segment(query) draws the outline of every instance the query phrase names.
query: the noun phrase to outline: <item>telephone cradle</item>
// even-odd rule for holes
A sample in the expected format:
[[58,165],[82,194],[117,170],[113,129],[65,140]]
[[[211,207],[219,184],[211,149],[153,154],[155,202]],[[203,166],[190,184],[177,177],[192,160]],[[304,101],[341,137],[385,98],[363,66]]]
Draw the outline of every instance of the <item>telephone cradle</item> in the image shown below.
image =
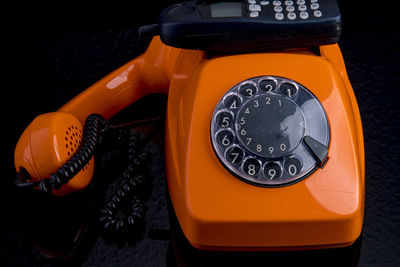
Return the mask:
[[[364,210],[365,176],[363,135],[360,115],[355,95],[347,75],[343,58],[338,43],[319,46],[319,55],[307,49],[296,49],[240,54],[227,54],[210,56],[203,50],[176,48],[165,44],[159,36],[154,36],[146,52],[111,73],[75,97],[55,112],[38,116],[26,129],[16,146],[15,165],[18,172],[22,169],[29,174],[31,181],[38,182],[49,177],[75,153],[76,149],[68,148],[68,138],[80,139],[86,118],[94,112],[107,120],[145,95],[160,93],[168,96],[165,130],[165,163],[172,222],[192,251],[237,255],[243,253],[268,254],[285,251],[292,254],[301,251],[334,251],[353,247],[361,240]],[[85,188],[90,182],[94,167],[93,157],[88,164],[66,183],[52,190],[52,194],[62,197]]]

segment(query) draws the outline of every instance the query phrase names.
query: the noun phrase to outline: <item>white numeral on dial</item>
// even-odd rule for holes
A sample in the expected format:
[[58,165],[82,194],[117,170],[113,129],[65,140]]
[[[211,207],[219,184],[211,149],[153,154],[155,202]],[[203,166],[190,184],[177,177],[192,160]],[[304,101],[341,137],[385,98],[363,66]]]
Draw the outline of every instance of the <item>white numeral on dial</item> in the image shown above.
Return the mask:
[[286,149],[286,145],[282,143],[280,146],[281,151],[285,151]]
[[230,106],[229,108],[232,109],[236,109],[237,107],[236,100],[234,100]]
[[232,163],[236,163],[236,159],[237,159],[240,153],[232,153],[230,154],[234,156],[234,157],[232,161]]
[[266,85],[264,90],[267,92],[270,92],[273,88],[273,86],[271,85]]
[[271,169],[269,170],[268,171],[268,175],[269,175],[271,180],[275,177],[277,172],[276,171],[275,169]]
[[226,127],[229,126],[230,122],[229,124],[229,117],[224,117],[222,121],[222,127]]
[[254,176],[256,172],[256,168],[255,165],[251,164],[249,165],[248,166],[248,174],[253,176],[253,174]]
[[295,165],[291,164],[290,166],[289,164],[288,171],[290,175],[295,175],[297,172],[297,167]]
[[230,141],[227,135],[225,135],[221,142],[224,146],[226,146],[230,145]]

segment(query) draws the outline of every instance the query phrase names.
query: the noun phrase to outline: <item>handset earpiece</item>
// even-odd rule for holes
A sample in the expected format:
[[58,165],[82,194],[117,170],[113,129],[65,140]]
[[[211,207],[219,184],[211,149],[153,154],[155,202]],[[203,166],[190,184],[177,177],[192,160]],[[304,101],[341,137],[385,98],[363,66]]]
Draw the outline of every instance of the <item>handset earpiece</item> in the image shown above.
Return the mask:
[[[99,138],[98,132],[100,128],[104,128],[107,123],[100,115],[92,114],[86,119],[85,126],[73,115],[65,112],[58,111],[40,115],[35,118],[26,129],[21,136],[16,146],[14,162],[17,170],[20,176],[16,184],[22,186],[29,184],[41,190],[56,196],[64,196],[85,188],[91,180],[94,168],[94,161],[93,156],[94,150]],[[21,176],[24,176],[23,181]]]

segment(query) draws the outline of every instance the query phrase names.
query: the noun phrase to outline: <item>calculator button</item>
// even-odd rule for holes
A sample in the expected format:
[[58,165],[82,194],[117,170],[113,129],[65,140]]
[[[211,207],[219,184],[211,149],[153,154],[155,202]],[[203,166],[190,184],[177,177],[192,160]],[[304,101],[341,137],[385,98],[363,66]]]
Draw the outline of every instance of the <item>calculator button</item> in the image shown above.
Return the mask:
[[299,5],[304,5],[305,3],[305,1],[303,0],[297,0],[296,4],[297,3]]
[[280,5],[281,5],[281,1],[273,1],[273,5],[277,6]]
[[314,3],[318,2],[318,0],[312,0],[309,2]]
[[300,15],[299,15],[301,19],[306,20],[304,19],[308,19],[309,15],[308,12],[304,11],[300,12]]
[[287,15],[287,16],[289,20],[293,20],[296,19],[296,13],[292,12],[289,12]]
[[270,2],[268,1],[262,1],[261,0],[260,5],[264,6],[265,5],[269,5]]
[[253,18],[258,17],[259,17],[259,12],[255,11],[251,11],[253,12],[250,12],[249,16]]
[[318,9],[319,8],[319,4],[317,3],[312,3],[310,6],[311,9],[314,10]]
[[294,2],[292,1],[285,1],[285,5],[289,6],[294,4]]
[[284,17],[283,13],[276,13],[275,15],[275,19],[278,20],[283,20],[284,18]]
[[249,6],[249,10],[252,11],[261,11],[261,6],[256,4],[250,4]]
[[287,6],[286,9],[286,11],[291,12],[295,11],[295,7],[293,6]]
[[298,8],[299,11],[306,11],[307,9],[308,8],[304,5],[299,5]]
[[282,6],[275,6],[274,9],[275,12],[282,12],[283,10]]
[[322,16],[322,12],[319,10],[315,10],[313,14],[314,14],[315,17],[321,17]]
[[248,0],[247,2],[250,4],[256,4],[256,0]]

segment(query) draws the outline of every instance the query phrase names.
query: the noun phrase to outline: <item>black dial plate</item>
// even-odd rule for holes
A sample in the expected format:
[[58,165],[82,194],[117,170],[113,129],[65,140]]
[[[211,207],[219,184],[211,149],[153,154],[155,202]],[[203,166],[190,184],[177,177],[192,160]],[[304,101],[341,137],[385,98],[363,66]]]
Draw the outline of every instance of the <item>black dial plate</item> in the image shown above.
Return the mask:
[[293,101],[286,97],[279,95],[269,93],[259,95],[246,102],[237,113],[237,122],[240,126],[237,130],[236,134],[241,144],[251,152],[262,157],[269,157],[274,158],[283,156],[292,151],[300,144],[304,134],[304,128],[305,122],[301,110]]

